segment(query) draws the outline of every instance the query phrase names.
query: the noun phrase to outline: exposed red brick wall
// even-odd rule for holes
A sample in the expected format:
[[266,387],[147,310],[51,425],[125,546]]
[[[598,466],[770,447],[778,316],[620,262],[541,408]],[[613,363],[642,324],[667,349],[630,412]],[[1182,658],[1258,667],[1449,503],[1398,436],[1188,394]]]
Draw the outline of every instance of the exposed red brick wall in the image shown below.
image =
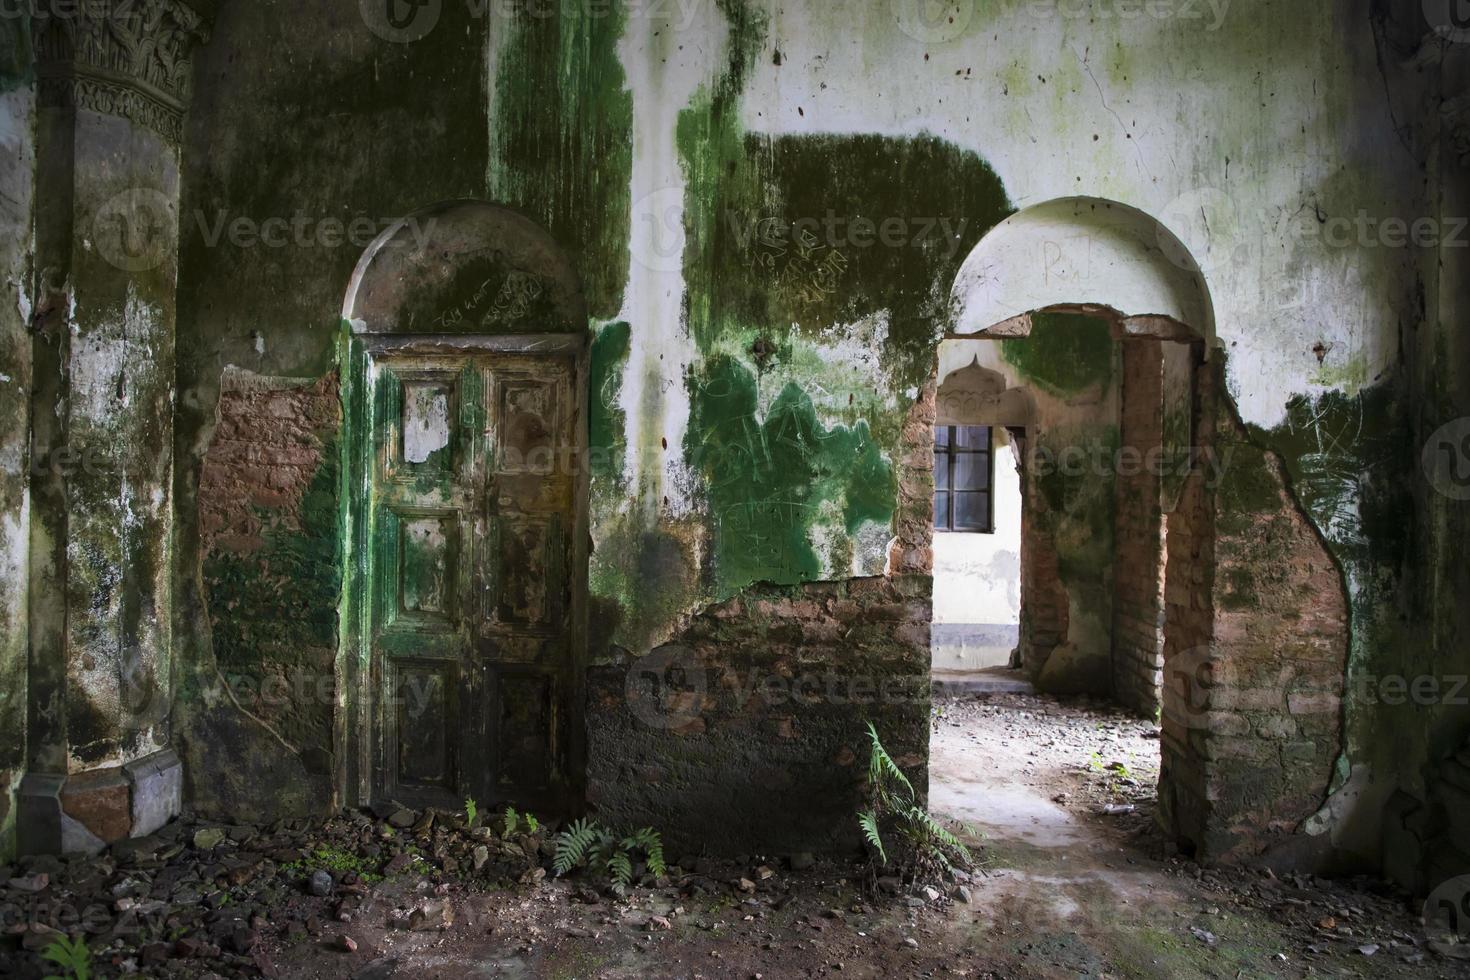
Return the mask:
[[756,586],[691,618],[669,644],[623,663],[588,670],[588,805],[602,820],[614,826],[658,825],[671,848],[696,852],[739,853],[854,849],[860,844],[854,814],[868,763],[870,721],[920,793],[926,794],[931,678],[934,388],[923,390],[906,420],[898,468],[899,496],[887,576],[788,587]]
[[247,554],[261,546],[264,522],[260,510],[271,511],[272,528],[300,531],[299,506],[322,463],[325,441],[337,433],[342,420],[336,375],[329,375],[312,384],[294,385],[233,371],[222,379],[217,426],[204,463],[199,488],[200,530],[205,554],[218,550]]
[[792,587],[755,587],[694,617],[672,642],[630,662],[588,671],[588,804],[601,821],[616,826],[658,825],[675,850],[734,854],[855,849],[859,844],[854,814],[868,763],[868,721],[921,793],[926,791],[930,700],[930,577],[896,576]]
[[897,465],[898,487],[898,503],[895,516],[895,540],[889,556],[889,574],[931,575],[933,567],[933,505],[934,485],[933,474],[934,428],[936,416],[936,384],[931,381],[921,392],[908,414],[902,433],[902,455]]
[[1069,596],[1060,579],[1057,552],[1050,534],[1038,529],[1035,508],[1045,508],[1045,502],[1040,494],[1028,491],[1026,503],[1022,510],[1021,553],[1021,597],[1019,646],[1022,664],[1033,678],[1039,673],[1054,649],[1065,641],[1068,634],[1070,613]]
[[338,439],[343,425],[338,380],[334,374],[313,381],[265,377],[230,369],[220,380],[213,435],[203,455],[196,498],[200,543],[200,623],[191,629],[199,644],[185,660],[175,707],[175,744],[184,763],[184,793],[190,808],[216,819],[260,821],[328,811],[334,804],[337,627],[345,548],[341,538]]
[[1324,542],[1294,500],[1279,459],[1256,446],[1223,397],[1216,401],[1219,364],[1202,371],[1207,409],[1199,439],[1227,462],[1218,487],[1210,484],[1203,466],[1188,479],[1177,510],[1170,517],[1167,544],[1164,738],[1160,817],[1206,859],[1231,862],[1265,860],[1276,850],[1295,852],[1298,866],[1307,862],[1301,826],[1324,802],[1342,744],[1341,702],[1348,654],[1349,624],[1345,583]]
[[[1216,658],[1222,669],[1215,679],[1227,695],[1212,704],[1210,757],[1216,762],[1211,785],[1215,808],[1230,815],[1231,855],[1254,856],[1274,847],[1323,805],[1342,744],[1342,707],[1349,640],[1349,614],[1344,580],[1324,541],[1291,495],[1278,457],[1242,451],[1234,453],[1234,466],[1260,466],[1266,473],[1270,492],[1260,501],[1221,491],[1216,522],[1214,593]],[[1220,442],[1244,448],[1245,430],[1229,416],[1230,432]]]
[[1162,521],[1159,468],[1142,465],[1148,453],[1157,451],[1162,442],[1162,354],[1158,339],[1132,338],[1122,341],[1122,387],[1119,460],[1127,460],[1126,451],[1136,452],[1141,465],[1120,465],[1116,480],[1115,550],[1113,626],[1113,690],[1118,702],[1146,717],[1152,717],[1159,706],[1163,662]]
[[[1162,757],[1160,787],[1160,818],[1165,827],[1200,854],[1215,849],[1204,837],[1212,823],[1207,786],[1209,775],[1206,764],[1208,715],[1204,714],[1212,668],[1213,607],[1211,599],[1214,559],[1214,499],[1202,470],[1196,470],[1185,482],[1174,510],[1169,514],[1166,540],[1164,678],[1162,723]],[[1200,441],[1208,445],[1208,433],[1200,432]]]

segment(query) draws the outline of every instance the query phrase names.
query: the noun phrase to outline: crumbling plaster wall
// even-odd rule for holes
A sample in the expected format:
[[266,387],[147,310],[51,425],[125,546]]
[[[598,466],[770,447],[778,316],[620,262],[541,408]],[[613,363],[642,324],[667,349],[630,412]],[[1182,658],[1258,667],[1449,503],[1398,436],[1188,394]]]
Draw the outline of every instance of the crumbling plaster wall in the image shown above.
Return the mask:
[[[1448,877],[1470,873],[1470,770],[1466,766],[1470,736],[1470,604],[1470,566],[1463,560],[1464,542],[1470,539],[1470,422],[1470,252],[1463,234],[1430,250],[1414,282],[1419,308],[1403,338],[1407,379],[1397,393],[1410,433],[1400,440],[1385,432],[1380,451],[1411,475],[1404,495],[1377,492],[1368,498],[1383,533],[1369,538],[1368,549],[1382,553],[1384,537],[1397,546],[1379,559],[1379,568],[1396,558],[1399,574],[1381,574],[1375,584],[1376,605],[1405,626],[1375,635],[1354,687],[1377,708],[1378,724],[1358,744],[1380,771],[1393,770],[1395,790],[1381,831],[1385,871],[1407,886],[1427,891]],[[1429,213],[1445,227],[1462,227],[1470,208],[1470,35],[1448,23],[1427,26],[1412,7],[1377,0],[1372,6],[1374,37],[1401,148],[1415,160],[1430,197]],[[1379,828],[1341,822],[1335,833],[1364,838]],[[1385,533],[1389,524],[1400,529],[1392,539]]]
[[34,93],[30,85],[29,50],[16,19],[0,20],[0,299],[0,855],[10,853],[14,847],[15,795],[27,762],[27,573],[29,526],[29,443],[30,339],[31,225],[34,202]]
[[[342,302],[351,273],[369,242],[390,223],[433,201],[484,195],[485,157],[485,117],[481,25],[459,4],[446,4],[439,29],[414,44],[391,44],[367,30],[357,5],[324,0],[222,4],[211,43],[197,54],[197,92],[185,141],[188,179],[181,209],[177,428],[179,687],[175,707],[189,796],[202,809],[235,818],[318,811],[329,805],[341,764],[333,711],[341,698],[332,664],[307,654],[335,643],[346,546],[336,528],[341,505],[337,490],[340,399],[334,372]],[[241,476],[240,495],[261,525],[259,550],[207,528],[202,483],[209,471]],[[287,682],[264,689],[272,703],[241,711],[231,693],[251,698],[283,650],[302,652]],[[263,402],[306,403],[305,417],[275,427]],[[259,468],[242,473],[240,442],[258,430]],[[281,487],[281,477],[307,458],[317,461],[298,472],[304,486]],[[271,590],[283,597],[279,621],[272,621],[268,607]],[[266,560],[266,575],[247,574],[244,566]],[[250,649],[260,654],[258,664],[243,662]],[[226,386],[227,375],[250,384]]]
[[[620,671],[689,628],[690,618],[763,582],[799,595],[810,583],[929,572],[924,543],[889,548],[924,522],[932,484],[904,488],[905,426],[931,374],[957,266],[985,232],[1019,205],[1082,193],[1124,202],[1164,219],[1204,264],[1229,365],[1226,383],[1245,423],[1310,478],[1309,513],[1338,548],[1364,541],[1360,484],[1376,465],[1352,424],[1392,376],[1400,327],[1418,317],[1414,272],[1427,259],[1412,249],[1328,246],[1317,233],[1323,216],[1425,214],[1416,163],[1393,137],[1367,20],[1352,3],[1172,5],[1173,16],[1121,19],[1114,4],[1078,16],[1039,4],[959,4],[952,21],[916,23],[901,5],[842,2],[777,6],[737,0],[571,17],[511,18],[450,3],[422,39],[394,44],[366,30],[353,4],[272,1],[226,5],[199,63],[199,86],[188,143],[179,335],[180,645],[207,665],[228,606],[203,588],[198,481],[211,444],[226,365],[269,376],[320,378],[330,373],[342,292],[360,249],[208,241],[216,217],[394,218],[436,200],[480,196],[525,210],[575,255],[594,319],[592,491],[593,661],[615,691]],[[1356,620],[1378,616],[1363,583],[1381,579],[1384,559],[1365,558],[1353,582]],[[264,776],[273,770],[274,742],[262,731],[240,751]],[[892,244],[858,232],[856,218],[901,220]],[[1055,274],[1086,278],[1085,245],[1054,266]],[[908,664],[910,640],[895,635],[887,663]],[[736,765],[738,757],[714,751],[707,765]],[[1354,629],[1359,659],[1374,630]]]

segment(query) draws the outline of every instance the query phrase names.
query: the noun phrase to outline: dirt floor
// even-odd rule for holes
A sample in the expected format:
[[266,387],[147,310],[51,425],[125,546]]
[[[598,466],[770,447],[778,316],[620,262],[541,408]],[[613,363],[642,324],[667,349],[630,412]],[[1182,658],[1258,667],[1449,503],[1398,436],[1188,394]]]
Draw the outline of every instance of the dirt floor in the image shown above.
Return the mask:
[[387,812],[343,815],[323,825],[285,824],[263,829],[178,823],[105,858],[66,862],[44,859],[2,869],[0,976],[43,976],[36,952],[57,938],[52,928],[88,934],[94,975],[265,976],[312,978],[978,977],[1035,978],[1470,977],[1470,963],[1430,950],[1411,904],[1377,883],[1202,870],[1169,852],[1152,827],[1159,744],[1155,727],[1095,705],[1021,694],[980,694],[936,702],[932,746],[931,805],[974,843],[985,867],[931,891],[901,889],[865,898],[855,864],[809,863],[806,855],[755,855],[736,863],[680,855],[667,884],[635,889],[623,900],[578,878],[547,878],[547,835],[467,827],[463,816]]

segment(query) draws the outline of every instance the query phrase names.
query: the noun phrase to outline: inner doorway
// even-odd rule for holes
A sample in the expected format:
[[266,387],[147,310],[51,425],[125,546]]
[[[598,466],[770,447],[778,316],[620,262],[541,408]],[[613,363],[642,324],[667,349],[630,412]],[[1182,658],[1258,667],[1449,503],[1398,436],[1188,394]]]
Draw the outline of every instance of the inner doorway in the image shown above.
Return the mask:
[[1016,686],[1022,677],[1006,670],[1019,664],[1022,579],[1022,486],[1021,463],[1027,417],[1023,404],[1006,395],[1004,380],[995,372],[981,367],[974,352],[982,342],[947,341],[941,345],[934,442],[934,589],[931,646],[933,678],[942,689],[965,690]]
[[370,665],[366,681],[372,798],[411,805],[457,807],[469,796],[486,808],[504,803],[545,812],[562,810],[576,798],[582,697],[582,629],[586,574],[585,493],[585,342],[578,336],[371,339],[366,346],[366,385],[371,427],[366,540],[370,543],[366,632]]

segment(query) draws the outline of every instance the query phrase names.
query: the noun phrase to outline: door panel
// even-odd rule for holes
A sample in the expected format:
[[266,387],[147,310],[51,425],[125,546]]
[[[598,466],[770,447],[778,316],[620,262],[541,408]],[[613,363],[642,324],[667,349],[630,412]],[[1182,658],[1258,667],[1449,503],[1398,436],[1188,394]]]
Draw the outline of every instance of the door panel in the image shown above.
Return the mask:
[[495,520],[496,562],[499,576],[487,594],[491,598],[488,621],[492,626],[511,631],[528,632],[556,631],[562,627],[563,597],[557,588],[564,576],[559,559],[566,547],[559,521],[520,517]]
[[394,765],[395,781],[400,787],[420,793],[455,793],[459,782],[457,771],[458,754],[453,735],[458,711],[458,665],[447,662],[420,662],[404,659],[392,662],[394,700],[392,706],[396,746]]
[[369,741],[376,750],[373,795],[410,802],[456,805],[468,794],[484,805],[549,806],[566,790],[570,725],[581,679],[575,609],[585,579],[571,529],[579,527],[581,438],[580,353],[532,354],[465,351],[415,354],[398,351],[373,357],[369,363],[374,455],[371,492],[372,590],[370,641],[377,696]]
[[554,677],[546,672],[527,672],[503,667],[498,669],[496,742],[500,750],[496,761],[495,784],[499,796],[513,795],[518,787],[541,792],[548,790],[556,773],[558,747],[557,700]]

